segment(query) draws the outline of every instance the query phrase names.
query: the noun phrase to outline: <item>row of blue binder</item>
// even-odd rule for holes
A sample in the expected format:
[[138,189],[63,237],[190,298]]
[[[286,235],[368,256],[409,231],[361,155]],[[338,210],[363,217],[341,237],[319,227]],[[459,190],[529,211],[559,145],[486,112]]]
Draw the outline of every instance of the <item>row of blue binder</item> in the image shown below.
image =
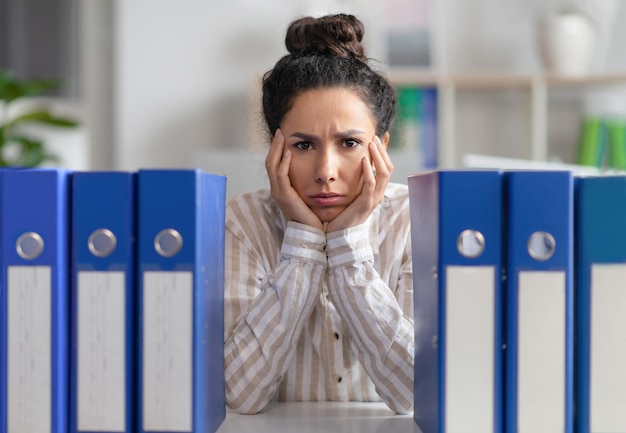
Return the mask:
[[626,175],[578,177],[567,171],[451,171],[443,170],[409,176],[413,255],[415,323],[415,422],[422,433],[626,433]]
[[0,433],[131,432],[172,432],[213,433],[225,418],[223,348],[223,297],[224,223],[226,178],[196,170],[140,170],[136,172],[74,172],[58,169],[4,169],[0,173]]

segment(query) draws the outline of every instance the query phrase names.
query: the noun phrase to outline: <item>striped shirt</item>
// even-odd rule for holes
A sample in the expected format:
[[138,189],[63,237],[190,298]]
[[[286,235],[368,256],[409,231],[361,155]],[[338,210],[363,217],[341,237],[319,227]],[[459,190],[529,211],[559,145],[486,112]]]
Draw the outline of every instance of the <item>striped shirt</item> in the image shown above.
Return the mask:
[[238,195],[228,203],[226,213],[225,308],[225,361],[226,399],[229,406],[242,413],[257,413],[273,399],[284,401],[383,401],[395,412],[406,413],[412,410],[414,347],[412,273],[408,190],[405,185],[389,184],[383,201],[364,224],[330,233],[291,221],[287,222],[267,190]]

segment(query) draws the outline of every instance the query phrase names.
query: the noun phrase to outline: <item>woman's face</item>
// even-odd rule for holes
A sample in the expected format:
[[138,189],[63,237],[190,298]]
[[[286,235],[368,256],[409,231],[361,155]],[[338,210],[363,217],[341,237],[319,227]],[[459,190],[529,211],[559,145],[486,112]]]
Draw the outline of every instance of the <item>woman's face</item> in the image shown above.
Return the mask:
[[[292,158],[289,173],[292,186],[304,201],[323,222],[330,222],[354,200],[361,191],[362,183],[362,158],[370,160],[369,143],[374,139],[376,126],[369,109],[355,92],[341,88],[327,88],[307,91],[296,98],[291,109],[285,116],[280,127],[285,137],[285,150],[291,150]],[[388,140],[388,134],[381,138],[385,147]]]

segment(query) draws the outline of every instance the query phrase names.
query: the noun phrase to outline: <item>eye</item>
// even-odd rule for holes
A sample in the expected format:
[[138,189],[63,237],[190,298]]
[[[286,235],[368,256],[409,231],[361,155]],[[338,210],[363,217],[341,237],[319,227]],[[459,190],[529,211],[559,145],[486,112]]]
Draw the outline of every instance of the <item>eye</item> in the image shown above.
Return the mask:
[[361,143],[359,140],[355,139],[347,139],[343,141],[342,145],[346,148],[352,148],[357,146],[361,144]]
[[301,142],[294,143],[293,146],[297,149],[304,151],[309,150],[312,148],[312,144],[309,142],[305,141],[301,141]]

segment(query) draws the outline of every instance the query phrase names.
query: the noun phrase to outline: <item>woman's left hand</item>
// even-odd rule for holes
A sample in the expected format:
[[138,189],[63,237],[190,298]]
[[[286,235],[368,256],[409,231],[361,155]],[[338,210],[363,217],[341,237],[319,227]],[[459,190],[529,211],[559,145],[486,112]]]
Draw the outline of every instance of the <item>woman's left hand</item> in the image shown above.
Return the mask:
[[378,204],[382,202],[386,188],[394,168],[385,147],[378,136],[375,136],[373,141],[369,145],[373,165],[369,163],[368,158],[364,157],[361,164],[363,173],[363,185],[360,193],[353,202],[331,221],[327,224],[326,232],[330,232],[355,226],[364,223]]

